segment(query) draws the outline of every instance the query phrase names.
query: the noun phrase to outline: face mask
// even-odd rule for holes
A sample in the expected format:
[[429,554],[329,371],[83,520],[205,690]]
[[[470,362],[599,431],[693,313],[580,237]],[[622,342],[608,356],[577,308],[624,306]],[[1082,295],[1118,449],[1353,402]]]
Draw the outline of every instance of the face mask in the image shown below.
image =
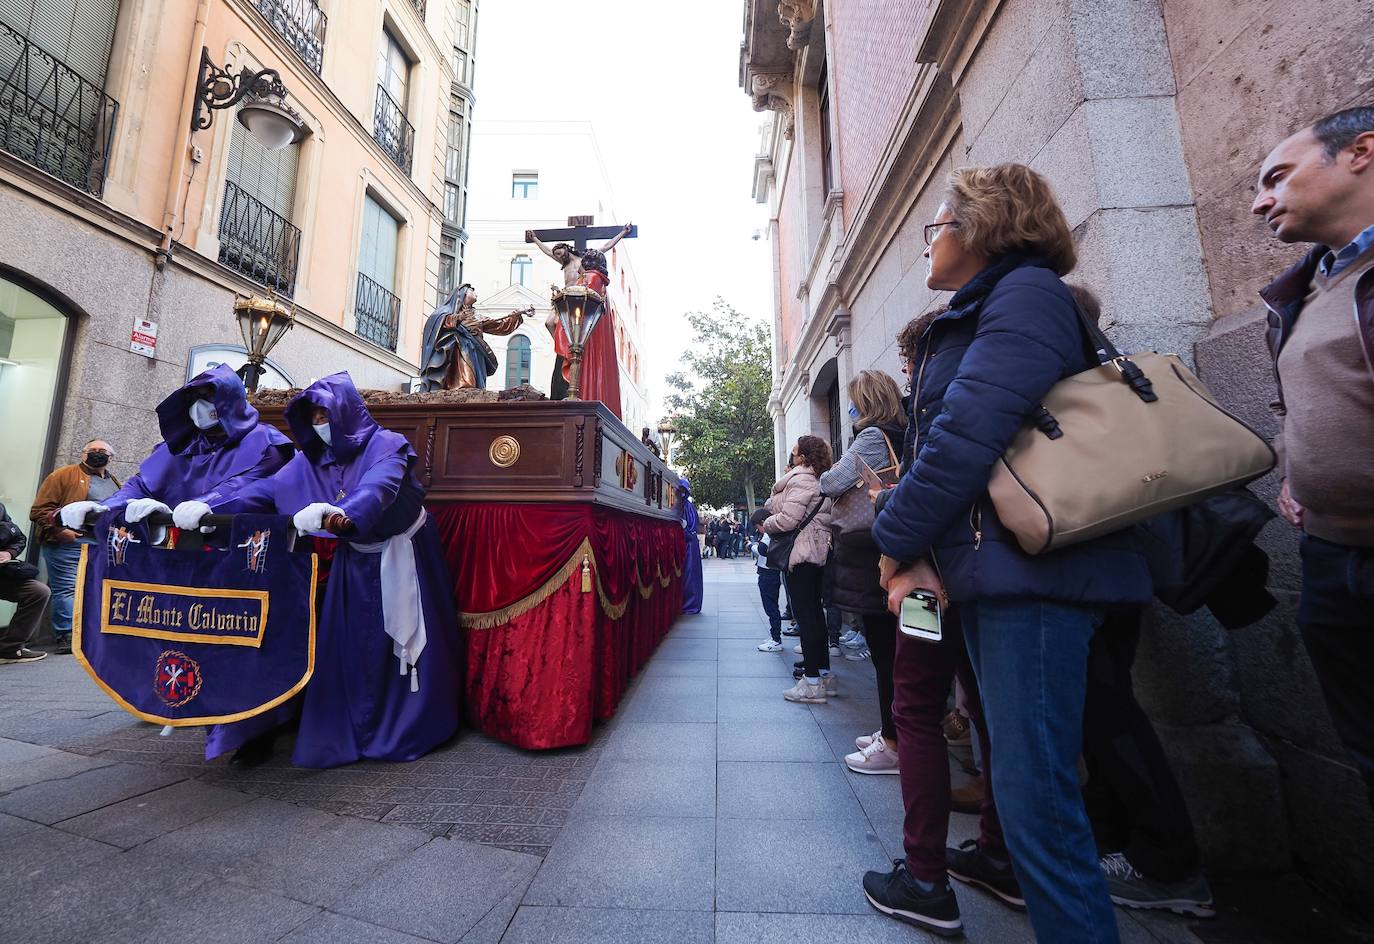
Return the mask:
[[853,420],[857,420],[860,415],[858,408],[852,403],[850,403],[847,410],[849,417]]
[[98,469],[105,467],[108,463],[110,458],[106,453],[93,451],[85,454],[85,463],[89,468]]
[[218,422],[217,412],[213,404],[208,401],[197,399],[190,405],[189,414],[191,420],[198,429],[205,430],[211,428]]
[[328,445],[331,444],[331,431],[329,422],[319,424],[312,424],[312,427],[320,438]]

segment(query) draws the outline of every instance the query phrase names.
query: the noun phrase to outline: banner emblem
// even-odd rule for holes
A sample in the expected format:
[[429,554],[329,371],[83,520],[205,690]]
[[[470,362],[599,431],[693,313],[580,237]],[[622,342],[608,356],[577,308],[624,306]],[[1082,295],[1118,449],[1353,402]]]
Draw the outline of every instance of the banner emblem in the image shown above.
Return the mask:
[[267,557],[269,531],[259,530],[252,533],[248,540],[237,546],[242,549],[246,549],[247,555],[247,569],[255,573],[262,573],[265,569]]
[[171,707],[179,707],[188,703],[199,694],[203,682],[199,664],[184,653],[173,650],[166,650],[161,653],[155,667],[154,691],[158,698]]

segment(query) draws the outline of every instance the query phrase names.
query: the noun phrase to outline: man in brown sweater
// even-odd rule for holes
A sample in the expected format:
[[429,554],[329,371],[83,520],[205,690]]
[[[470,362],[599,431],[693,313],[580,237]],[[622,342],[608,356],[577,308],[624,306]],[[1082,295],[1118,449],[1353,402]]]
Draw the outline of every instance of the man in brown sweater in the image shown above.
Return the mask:
[[114,494],[121,485],[107,467],[115,452],[107,441],[96,439],[86,443],[80,462],[57,468],[45,478],[30,508],[30,519],[35,523],[48,573],[48,582],[51,589],[51,623],[57,642],[55,653],[70,654],[74,597],[81,538],[76,532],[64,527],[58,515],[62,507],[77,501],[91,500],[98,502]]
[[1360,768],[1374,806],[1374,105],[1338,111],[1282,141],[1263,162],[1253,212],[1263,217],[1280,241],[1316,243],[1307,256],[1260,292],[1269,309],[1267,340],[1275,360],[1281,433],[1277,442],[1282,480],[1279,504],[1285,519],[1303,530],[1301,549],[1303,580],[1297,619],[1338,733]]

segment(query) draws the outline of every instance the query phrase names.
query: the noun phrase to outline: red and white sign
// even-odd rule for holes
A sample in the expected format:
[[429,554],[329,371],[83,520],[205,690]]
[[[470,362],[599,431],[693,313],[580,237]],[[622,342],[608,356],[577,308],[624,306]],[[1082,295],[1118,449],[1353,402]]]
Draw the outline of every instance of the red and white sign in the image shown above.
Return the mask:
[[130,350],[134,352],[150,358],[155,357],[158,328],[158,323],[142,319],[135,319],[132,327]]

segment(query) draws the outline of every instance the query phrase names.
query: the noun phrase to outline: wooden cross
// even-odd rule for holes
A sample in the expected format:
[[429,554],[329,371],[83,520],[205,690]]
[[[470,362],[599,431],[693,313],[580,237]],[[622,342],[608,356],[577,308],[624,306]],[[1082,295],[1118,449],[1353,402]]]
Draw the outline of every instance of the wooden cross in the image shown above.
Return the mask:
[[[546,244],[550,246],[558,242],[570,242],[577,250],[585,250],[589,240],[605,241],[615,237],[622,232],[623,226],[593,226],[594,216],[569,216],[567,228],[533,230],[533,235]],[[632,226],[625,238],[637,238],[637,226]]]

